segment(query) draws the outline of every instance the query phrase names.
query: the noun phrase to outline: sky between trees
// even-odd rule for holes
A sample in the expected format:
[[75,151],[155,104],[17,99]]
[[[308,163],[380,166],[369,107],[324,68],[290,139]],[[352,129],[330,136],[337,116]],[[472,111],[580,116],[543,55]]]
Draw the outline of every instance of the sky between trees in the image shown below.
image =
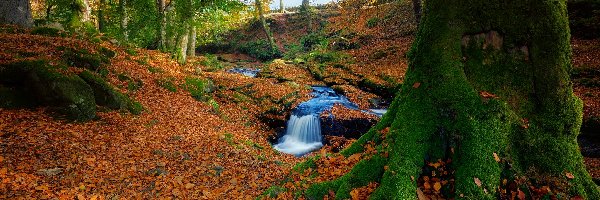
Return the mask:
[[[293,7],[301,5],[302,1],[303,0],[284,0],[284,5],[286,8],[289,7]],[[310,1],[312,5],[324,4],[332,1],[330,0],[312,0]],[[273,9],[278,9],[279,7],[279,0],[273,0],[270,5],[270,8]]]

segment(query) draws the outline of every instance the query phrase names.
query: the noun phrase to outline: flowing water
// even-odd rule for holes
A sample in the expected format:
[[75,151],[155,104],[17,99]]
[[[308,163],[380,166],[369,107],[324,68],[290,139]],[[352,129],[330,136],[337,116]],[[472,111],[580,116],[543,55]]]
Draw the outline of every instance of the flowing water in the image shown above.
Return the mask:
[[244,68],[234,68],[229,70],[226,72],[233,73],[238,73],[249,77],[253,77],[253,78],[257,76],[257,74],[261,71],[260,69]]
[[293,110],[290,119],[287,124],[285,135],[279,139],[278,143],[274,145],[274,148],[281,152],[301,156],[314,150],[321,148],[323,144],[321,132],[320,115],[323,111],[331,109],[336,103],[352,109],[358,109],[357,105],[351,102],[344,96],[338,94],[332,89],[328,87],[314,86],[312,94],[315,97],[307,101],[302,103]]

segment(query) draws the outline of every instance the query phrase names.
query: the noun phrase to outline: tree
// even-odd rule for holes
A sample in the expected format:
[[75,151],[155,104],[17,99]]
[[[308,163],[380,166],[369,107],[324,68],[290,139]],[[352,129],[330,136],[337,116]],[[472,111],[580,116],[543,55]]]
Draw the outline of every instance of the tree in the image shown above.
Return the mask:
[[313,27],[312,22],[313,24],[312,17],[312,13],[310,7],[310,0],[302,0],[302,3],[299,10],[300,10],[301,15],[304,17],[307,23],[307,27],[309,32],[311,32],[313,31]]
[[166,50],[166,43],[165,45],[166,39],[166,29],[167,25],[166,8],[165,0],[156,0],[157,7],[158,11],[158,20],[160,23],[158,33],[159,33],[158,44],[158,48],[162,50]]
[[259,19],[269,43],[271,52],[272,52],[272,55],[275,55],[277,50],[277,47],[274,41],[272,34],[264,16],[262,4],[261,0],[255,0],[255,4]]
[[413,5],[413,9],[415,17],[415,20],[417,24],[419,24],[421,17],[422,12],[421,7],[421,0],[412,0]]
[[284,13],[285,11],[284,7],[283,0],[280,0],[279,5],[280,3],[279,13]]
[[409,68],[404,82],[388,112],[377,125],[341,153],[348,156],[365,151],[365,146],[370,144],[377,150],[355,165],[349,173],[335,180],[312,185],[305,193],[310,197],[321,197],[331,190],[341,199],[349,198],[349,192],[354,188],[364,186],[371,182],[381,183],[371,195],[371,199],[417,199],[417,179],[421,173],[426,161],[452,160],[455,198],[476,199],[495,199],[503,179],[516,175],[526,178],[537,185],[549,185],[554,193],[563,197],[579,195],[587,199],[600,199],[600,192],[585,169],[576,139],[582,120],[582,102],[573,93],[569,75],[571,59],[570,39],[565,1],[523,0],[451,0],[428,0],[417,35],[409,55]]
[[119,4],[120,20],[120,28],[122,32],[124,41],[128,41],[129,39],[128,24],[129,16],[127,10],[127,0],[119,0]]
[[31,12],[31,8],[30,4],[28,0],[0,0],[0,24],[13,24],[18,25],[22,27],[32,27],[33,23]]

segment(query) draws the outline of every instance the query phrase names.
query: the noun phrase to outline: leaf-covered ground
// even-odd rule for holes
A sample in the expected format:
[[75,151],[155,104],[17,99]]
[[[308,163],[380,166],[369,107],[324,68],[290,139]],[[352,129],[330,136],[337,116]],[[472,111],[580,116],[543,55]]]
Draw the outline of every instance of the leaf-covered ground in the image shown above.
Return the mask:
[[[354,61],[341,68],[333,63],[323,66],[323,80],[317,80],[308,65],[278,60],[268,63],[261,63],[243,55],[220,55],[224,67],[209,71],[204,57],[193,59],[186,65],[180,66],[168,55],[160,52],[122,47],[103,40],[95,42],[75,36],[53,37],[29,34],[24,30],[0,32],[0,64],[29,59],[45,59],[56,63],[61,62],[64,52],[62,46],[96,52],[100,46],[116,51],[116,57],[110,59],[108,81],[143,105],[145,109],[139,116],[120,111],[98,111],[98,118],[89,122],[75,123],[55,118],[51,111],[44,108],[24,109],[0,109],[0,198],[43,199],[58,197],[62,199],[130,199],[153,198],[214,199],[253,199],[267,191],[266,197],[289,199],[295,197],[312,183],[334,179],[348,172],[356,162],[374,152],[373,147],[367,147],[367,152],[346,158],[332,154],[352,142],[346,138],[327,136],[329,145],[309,156],[316,156],[310,166],[304,165],[291,169],[298,163],[307,159],[279,153],[272,149],[269,142],[284,123],[289,112],[295,105],[310,98],[310,85],[331,84],[364,109],[371,107],[370,99],[380,97],[360,83],[367,81],[387,87],[401,83],[407,66],[405,55],[412,43],[414,27],[393,25],[412,20],[408,17],[386,15],[390,9],[406,9],[390,7],[383,9],[365,9],[357,15],[348,15],[353,10],[345,10],[329,19],[328,33],[355,33],[352,41],[361,44],[359,48],[343,50]],[[574,69],[581,74],[574,78],[575,93],[585,101],[584,118],[589,119],[600,115],[600,75],[600,45],[600,40],[581,40],[573,39]],[[424,196],[441,197],[453,181],[445,179],[450,172],[445,167],[450,161],[429,162],[428,176],[415,177]],[[211,79],[216,88],[209,96],[216,101],[198,101],[180,87],[188,77]],[[262,69],[257,79],[225,71],[241,63]],[[357,117],[377,119],[373,116],[336,106],[330,113],[342,119]],[[591,176],[600,179],[600,158],[585,158]],[[351,194],[354,199],[363,199],[378,186],[375,182],[365,187],[353,190]],[[291,40],[304,32],[298,31],[276,33],[276,37]],[[510,189],[507,182],[506,197],[519,197],[519,191]],[[129,88],[132,80],[143,83],[139,88]],[[170,92],[164,81],[172,82],[176,89]],[[77,71],[81,69],[70,66],[68,70]],[[316,173],[320,174],[317,179],[311,178]],[[542,187],[534,189],[544,192]],[[285,23],[287,19],[277,18]]]

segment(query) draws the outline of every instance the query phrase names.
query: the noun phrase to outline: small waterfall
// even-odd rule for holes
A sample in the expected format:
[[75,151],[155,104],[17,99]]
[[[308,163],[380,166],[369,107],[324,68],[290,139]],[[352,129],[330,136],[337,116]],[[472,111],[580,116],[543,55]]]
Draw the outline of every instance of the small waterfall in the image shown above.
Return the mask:
[[323,111],[331,109],[337,103],[352,109],[358,109],[358,106],[349,101],[346,97],[338,94],[332,89],[328,87],[318,86],[313,86],[313,98],[298,105],[292,112],[292,114],[287,124],[285,135],[279,139],[278,144],[274,144],[274,148],[281,152],[301,156],[319,148],[323,146],[322,140],[320,115]]
[[315,114],[300,116],[293,114],[287,124],[286,134],[281,138],[279,143],[273,146],[275,149],[281,152],[295,155],[300,156],[310,152],[323,146],[322,141],[321,128],[319,116]]

